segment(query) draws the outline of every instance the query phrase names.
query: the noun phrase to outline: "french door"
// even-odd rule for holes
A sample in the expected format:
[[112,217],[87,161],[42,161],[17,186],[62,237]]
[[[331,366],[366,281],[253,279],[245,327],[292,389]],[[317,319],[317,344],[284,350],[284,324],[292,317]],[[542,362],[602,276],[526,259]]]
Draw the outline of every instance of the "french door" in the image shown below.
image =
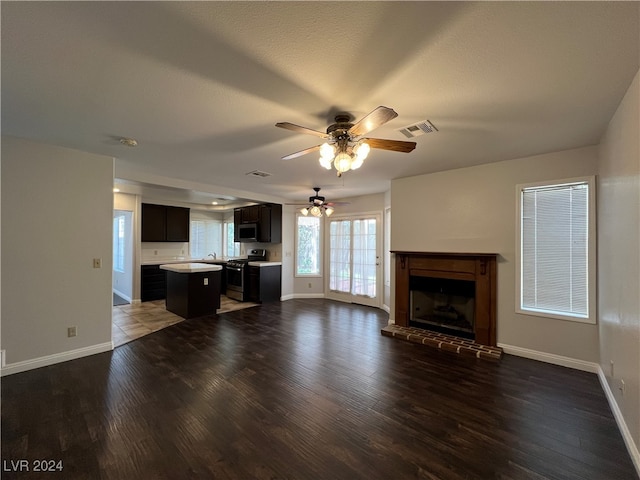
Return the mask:
[[379,214],[366,214],[366,215],[337,218],[333,217],[329,218],[328,239],[329,252],[328,259],[328,274],[327,297],[336,300],[377,307],[381,306],[381,256],[380,235],[381,223]]

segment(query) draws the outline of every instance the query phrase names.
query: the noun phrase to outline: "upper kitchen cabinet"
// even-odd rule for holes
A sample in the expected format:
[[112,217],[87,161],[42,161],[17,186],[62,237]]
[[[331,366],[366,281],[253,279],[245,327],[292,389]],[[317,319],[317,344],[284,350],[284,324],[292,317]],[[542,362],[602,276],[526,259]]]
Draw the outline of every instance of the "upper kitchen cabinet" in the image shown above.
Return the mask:
[[187,208],[166,206],[166,241],[171,242],[189,242],[190,224],[190,209]]
[[186,208],[142,203],[142,242],[189,242],[190,220],[190,210]]
[[267,243],[281,243],[282,231],[282,205],[278,204],[263,204],[258,206],[259,208],[259,225],[260,227],[258,231],[260,242]]
[[[234,209],[234,226],[235,236],[234,241],[238,242],[247,241],[257,241],[261,243],[281,243],[282,239],[282,205],[269,203],[239,208]],[[240,225],[256,225],[256,239],[243,240],[239,234]]]

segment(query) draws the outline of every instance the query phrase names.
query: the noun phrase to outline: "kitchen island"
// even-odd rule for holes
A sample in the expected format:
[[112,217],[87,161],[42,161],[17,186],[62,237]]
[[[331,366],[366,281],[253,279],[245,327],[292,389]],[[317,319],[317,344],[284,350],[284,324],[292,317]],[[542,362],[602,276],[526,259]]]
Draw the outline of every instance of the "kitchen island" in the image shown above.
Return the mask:
[[173,263],[160,265],[160,269],[167,271],[166,295],[166,310],[187,319],[211,314],[215,314],[220,305],[221,274],[223,269],[221,265],[202,263]]

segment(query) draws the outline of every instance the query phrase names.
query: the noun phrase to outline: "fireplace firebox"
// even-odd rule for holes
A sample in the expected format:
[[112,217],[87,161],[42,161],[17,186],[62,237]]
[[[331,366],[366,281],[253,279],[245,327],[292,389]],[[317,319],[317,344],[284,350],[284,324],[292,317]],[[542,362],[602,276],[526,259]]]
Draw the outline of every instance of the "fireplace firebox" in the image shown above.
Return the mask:
[[396,290],[395,323],[400,326],[421,328],[473,340],[478,343],[489,346],[496,346],[496,254],[438,253],[392,251],[396,258]]
[[448,333],[466,338],[474,339],[475,301],[475,281],[415,276],[410,276],[410,314],[409,325],[434,330],[443,333]]

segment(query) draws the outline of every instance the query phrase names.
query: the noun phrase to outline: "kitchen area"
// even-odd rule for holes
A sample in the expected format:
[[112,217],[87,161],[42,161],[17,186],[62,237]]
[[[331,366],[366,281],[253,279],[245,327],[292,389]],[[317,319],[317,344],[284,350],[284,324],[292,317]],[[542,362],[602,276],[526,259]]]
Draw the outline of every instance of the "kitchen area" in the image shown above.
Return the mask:
[[[282,236],[282,204],[266,203],[238,207],[223,213],[215,213],[178,206],[144,202],[139,196],[116,194],[114,204],[114,296],[125,298],[121,305],[114,303],[113,326],[114,344],[121,344],[183,320],[254,306],[267,302],[280,301],[282,278],[281,248]],[[132,211],[134,220],[130,232],[124,232],[116,220],[118,212]],[[220,236],[219,247],[213,251],[212,243],[203,240],[203,225],[210,236]],[[127,266],[129,266],[132,287],[130,292],[121,292],[122,278],[127,276]],[[132,245],[131,252],[126,252],[126,245]],[[118,261],[118,255],[123,255],[123,261]]]

